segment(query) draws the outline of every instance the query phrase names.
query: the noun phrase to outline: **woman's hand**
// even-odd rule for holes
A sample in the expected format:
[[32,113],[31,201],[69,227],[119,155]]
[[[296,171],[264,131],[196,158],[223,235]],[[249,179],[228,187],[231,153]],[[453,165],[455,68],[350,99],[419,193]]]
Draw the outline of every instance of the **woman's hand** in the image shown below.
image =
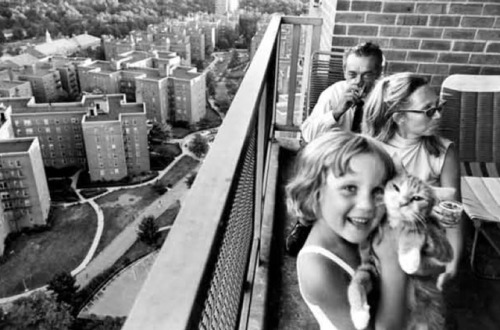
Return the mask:
[[376,318],[375,329],[403,329],[406,316],[407,307],[406,300],[406,282],[407,276],[400,268],[397,255],[397,245],[398,232],[392,229],[386,224],[379,230],[383,233],[374,239],[374,251],[379,259],[380,281],[380,298]]

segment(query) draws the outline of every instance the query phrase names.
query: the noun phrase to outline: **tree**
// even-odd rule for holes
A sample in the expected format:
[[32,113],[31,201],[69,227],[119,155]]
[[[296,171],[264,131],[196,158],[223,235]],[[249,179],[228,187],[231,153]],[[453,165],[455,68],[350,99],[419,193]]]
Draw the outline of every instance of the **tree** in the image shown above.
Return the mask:
[[230,98],[233,99],[238,90],[239,86],[237,83],[230,79],[228,79],[227,78],[225,86],[226,85],[227,92]]
[[212,71],[208,71],[207,75],[206,76],[206,85],[209,96],[214,97],[216,93],[216,84],[215,75]]
[[218,108],[219,112],[226,114],[228,111],[230,107],[231,103],[231,101],[227,99],[221,99],[223,100],[218,100],[217,103]]
[[153,216],[149,216],[144,218],[139,225],[138,232],[138,238],[145,243],[151,246],[155,246],[160,236],[159,228],[155,222],[155,218]]
[[57,274],[52,278],[48,284],[48,289],[54,292],[56,296],[58,302],[63,302],[73,306],[74,299],[77,291],[79,287],[76,285],[76,281],[74,277],[68,272],[63,271]]
[[232,50],[231,55],[231,57],[227,67],[231,69],[232,68],[236,67],[240,62],[239,59],[239,55],[237,51],[236,50]]
[[207,140],[202,136],[199,134],[195,134],[193,138],[190,142],[188,148],[196,157],[200,158],[204,156],[208,151],[209,148]]
[[70,307],[64,302],[59,303],[53,294],[38,291],[28,297],[24,297],[19,299],[14,302],[8,313],[5,314],[2,329],[9,330],[53,330],[51,329],[65,330],[69,329],[73,321],[73,317],[70,312]]
[[196,178],[197,174],[197,172],[193,172],[187,176],[185,180],[186,186],[189,188],[191,188]]
[[166,141],[172,137],[172,126],[166,123],[163,124],[158,122],[153,122],[153,125],[149,133],[149,137],[150,141],[157,141],[161,140],[162,141]]
[[153,185],[153,190],[159,194],[160,195],[162,195],[168,191],[168,188],[159,180],[157,180]]

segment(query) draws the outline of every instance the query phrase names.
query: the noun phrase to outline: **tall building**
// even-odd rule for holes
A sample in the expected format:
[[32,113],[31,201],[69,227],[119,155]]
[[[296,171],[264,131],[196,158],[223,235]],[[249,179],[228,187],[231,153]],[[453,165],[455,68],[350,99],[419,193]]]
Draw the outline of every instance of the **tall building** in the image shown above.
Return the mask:
[[1,103],[12,108],[9,118],[12,126],[12,130],[16,138],[32,137],[37,137],[40,145],[44,166],[53,168],[76,167],[80,168],[85,167],[86,161],[81,124],[82,118],[87,112],[85,105],[85,98],[82,102],[60,103],[49,104],[47,103],[35,103],[33,98],[5,98],[0,100]]
[[147,136],[146,116],[143,104],[135,103],[125,103],[125,95],[108,95],[106,96],[91,96],[87,101],[89,112],[84,118],[82,124],[89,173],[92,181],[103,180],[119,180],[131,174],[139,174],[150,170]]
[[3,253],[5,237],[11,232],[17,232],[24,228],[38,226],[46,225],[50,207],[50,196],[45,174],[39,143],[37,137],[30,137],[26,138],[10,139],[0,141],[0,255]]
[[170,110],[172,118],[176,121],[186,121],[192,124],[197,122],[206,115],[206,75],[203,73],[198,73],[195,68],[177,67],[172,73],[169,80]]
[[239,7],[239,0],[216,0],[215,3],[215,14],[224,15],[228,13],[234,13],[238,11]]
[[49,66],[39,66],[35,64],[29,66],[25,66],[23,71],[18,76],[18,80],[23,81],[29,81],[31,85],[33,94],[37,102],[52,102],[57,101],[59,97],[63,94],[61,79],[59,71]]

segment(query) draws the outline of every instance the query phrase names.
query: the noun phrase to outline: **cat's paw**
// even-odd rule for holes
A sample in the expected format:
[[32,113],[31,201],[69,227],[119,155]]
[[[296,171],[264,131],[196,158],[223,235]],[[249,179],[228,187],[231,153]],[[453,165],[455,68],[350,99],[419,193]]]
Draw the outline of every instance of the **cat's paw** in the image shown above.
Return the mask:
[[370,307],[366,302],[364,305],[356,308],[351,308],[350,312],[351,316],[351,318],[356,329],[360,330],[364,329],[368,326],[370,318],[370,314],[369,311]]
[[399,261],[401,268],[405,273],[410,274],[414,274],[419,269],[420,263],[420,252],[418,249],[414,248],[415,249],[412,249],[406,253],[399,253]]

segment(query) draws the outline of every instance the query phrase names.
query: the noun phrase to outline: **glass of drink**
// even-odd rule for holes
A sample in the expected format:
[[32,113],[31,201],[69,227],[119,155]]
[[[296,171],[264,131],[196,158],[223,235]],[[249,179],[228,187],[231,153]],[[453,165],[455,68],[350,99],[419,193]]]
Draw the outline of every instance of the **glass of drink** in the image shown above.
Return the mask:
[[459,202],[451,200],[445,200],[439,202],[438,207],[436,211],[439,215],[439,219],[441,224],[445,227],[454,227],[458,224],[462,214],[463,210],[463,204]]

